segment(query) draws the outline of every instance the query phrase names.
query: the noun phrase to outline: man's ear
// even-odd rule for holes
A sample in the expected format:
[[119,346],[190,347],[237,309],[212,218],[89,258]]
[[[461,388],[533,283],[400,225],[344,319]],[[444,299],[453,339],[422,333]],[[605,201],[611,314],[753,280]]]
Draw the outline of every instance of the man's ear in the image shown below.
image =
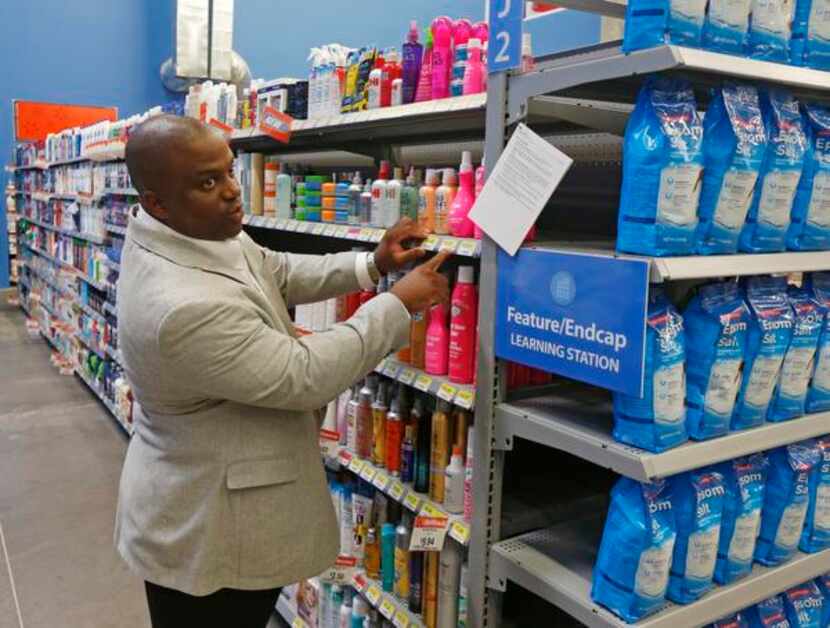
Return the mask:
[[161,222],[166,223],[168,219],[168,213],[161,200],[157,194],[151,190],[146,190],[141,193],[139,197],[142,207],[152,216]]

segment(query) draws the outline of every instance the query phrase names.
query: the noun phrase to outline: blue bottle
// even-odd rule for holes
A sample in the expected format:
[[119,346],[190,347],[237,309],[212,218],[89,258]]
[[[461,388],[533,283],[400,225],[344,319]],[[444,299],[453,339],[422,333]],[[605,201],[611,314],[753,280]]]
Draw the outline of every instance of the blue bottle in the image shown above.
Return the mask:
[[394,563],[395,541],[395,525],[391,523],[384,523],[382,527],[381,536],[381,568],[382,584],[384,592],[393,592],[394,584],[395,567]]

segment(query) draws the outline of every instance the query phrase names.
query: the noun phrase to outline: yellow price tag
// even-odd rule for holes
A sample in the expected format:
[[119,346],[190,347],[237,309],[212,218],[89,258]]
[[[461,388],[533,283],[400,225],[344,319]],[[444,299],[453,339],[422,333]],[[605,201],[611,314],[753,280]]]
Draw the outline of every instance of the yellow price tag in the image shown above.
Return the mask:
[[430,517],[439,517],[448,518],[448,514],[443,511],[430,503],[425,503],[421,513],[426,515]]
[[404,501],[405,506],[414,512],[417,512],[419,507],[421,503],[421,498],[417,494],[413,492],[408,494]]
[[381,597],[382,593],[380,589],[377,585],[372,584],[368,588],[366,594],[367,599],[373,606],[377,607]]
[[392,620],[393,625],[397,628],[407,628],[410,624],[409,619],[407,615],[403,610],[398,610],[395,614]]
[[448,402],[452,402],[457,392],[457,388],[450,384],[445,382],[440,385],[437,395],[439,398]]
[[395,605],[387,596],[381,603],[379,608],[380,612],[385,618],[390,619],[394,616],[396,609]]
[[402,499],[405,491],[405,487],[402,483],[398,481],[394,481],[391,486],[389,493],[392,498],[400,502]]
[[297,232],[304,233],[308,232],[309,230],[312,226],[310,223],[304,222],[300,222],[297,229]]
[[451,525],[449,533],[451,537],[463,545],[468,545],[470,534],[470,528],[465,522],[459,521],[454,521]]
[[367,482],[371,483],[374,479],[377,473],[377,469],[371,465],[366,463],[360,473],[360,477]]
[[422,374],[417,376],[414,386],[415,388],[424,392],[428,391],[433,381],[432,377]]
[[475,399],[474,396],[474,392],[471,390],[461,390],[456,395],[454,403],[466,409],[470,409],[473,407]]
[[371,240],[373,229],[369,228],[364,228],[360,230],[359,241],[367,241]]
[[434,235],[430,235],[423,241],[422,246],[425,250],[433,251],[437,249],[439,241],[438,236]]
[[305,622],[299,617],[295,617],[291,624],[292,628],[307,628],[307,626]]
[[475,256],[477,249],[477,241],[473,240],[462,240],[458,246],[457,251],[456,249],[457,254],[465,256]]
[[405,368],[401,370],[398,376],[398,380],[403,383],[411,386],[416,376],[416,372],[409,368]]
[[387,489],[391,480],[390,476],[389,476],[382,472],[378,471],[374,479],[373,484],[377,489],[384,491]]
[[442,251],[455,252],[456,248],[457,248],[459,243],[457,239],[453,238],[443,238],[440,243],[439,250]]
[[353,458],[349,464],[349,470],[356,474],[359,474],[365,464],[364,461],[357,458]]
[[324,231],[325,225],[321,223],[319,223],[314,225],[312,232],[315,235],[322,235],[323,231]]

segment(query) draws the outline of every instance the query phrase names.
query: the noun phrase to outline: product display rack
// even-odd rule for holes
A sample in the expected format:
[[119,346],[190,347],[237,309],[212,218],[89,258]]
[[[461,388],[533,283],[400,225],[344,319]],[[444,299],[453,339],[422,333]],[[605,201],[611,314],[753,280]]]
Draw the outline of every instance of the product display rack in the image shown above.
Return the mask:
[[351,585],[368,601],[370,605],[379,610],[381,615],[392,623],[397,628],[423,628],[424,625],[419,615],[410,612],[405,604],[400,601],[393,593],[384,592],[381,583],[371,578],[363,570],[357,570],[353,575]]
[[[627,624],[592,601],[589,590],[604,517],[578,517],[559,525],[505,539],[501,534],[505,455],[517,437],[545,445],[642,481],[676,473],[829,432],[830,416],[824,413],[806,416],[783,424],[766,424],[760,428],[654,454],[618,443],[611,436],[610,396],[568,386],[518,401],[508,396],[501,363],[494,355],[498,259],[496,243],[486,237],[482,243],[479,324],[479,360],[474,463],[474,515],[470,553],[470,574],[482,574],[469,582],[471,626],[500,625],[503,593],[510,582],[533,593],[590,627],[623,626]],[[798,97],[816,101],[830,101],[830,75],[824,72],[667,45],[623,55],[617,41],[538,59],[535,72],[491,74],[489,82],[485,158],[491,173],[515,124],[523,122],[536,130],[529,114],[546,108],[539,104],[554,97],[593,99],[605,103],[632,103],[646,74],[676,72],[692,82],[699,94],[729,78],[786,86]],[[792,561],[776,568],[755,567],[750,577],[728,586],[717,586],[700,600],[685,606],[671,605],[635,624],[639,626],[695,626],[709,623],[830,570],[830,550],[810,555],[799,553]],[[830,270],[830,253],[788,253],[649,259],[651,283],[725,276]],[[549,250],[579,251],[624,258],[614,252],[612,243],[579,242],[575,243],[533,243],[534,247]],[[584,109],[584,127],[621,134],[616,119],[609,121],[608,106],[598,111]],[[597,3],[575,0],[567,6],[612,15]]]
[[311,628],[308,623],[299,616],[296,609],[286,596],[280,595],[277,601],[276,609],[277,611],[291,628]]

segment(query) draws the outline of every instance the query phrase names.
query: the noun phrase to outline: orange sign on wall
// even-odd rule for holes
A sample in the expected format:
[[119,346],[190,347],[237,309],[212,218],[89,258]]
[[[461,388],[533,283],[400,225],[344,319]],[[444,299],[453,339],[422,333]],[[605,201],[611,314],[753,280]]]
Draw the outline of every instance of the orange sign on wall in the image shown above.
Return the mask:
[[103,107],[13,100],[16,141],[35,141],[45,139],[48,134],[57,132],[70,127],[85,126],[104,120],[114,121],[118,119],[118,107]]

